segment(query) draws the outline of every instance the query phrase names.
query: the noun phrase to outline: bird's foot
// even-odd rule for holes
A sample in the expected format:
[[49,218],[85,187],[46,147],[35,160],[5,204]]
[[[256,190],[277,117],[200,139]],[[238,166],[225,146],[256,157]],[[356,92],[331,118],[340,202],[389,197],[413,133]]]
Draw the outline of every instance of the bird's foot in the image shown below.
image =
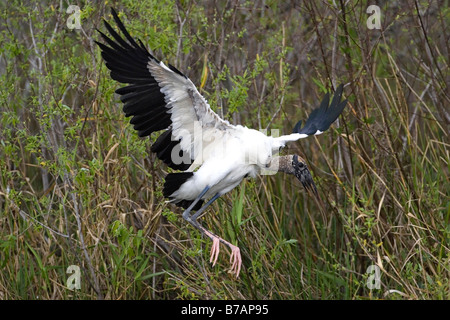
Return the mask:
[[220,239],[217,237],[213,237],[213,244],[211,249],[211,253],[210,262],[214,266],[216,263],[217,262],[218,256],[220,249]]
[[240,271],[242,262],[240,251],[240,249],[236,246],[229,244],[230,248],[232,252],[230,258],[230,263],[232,264],[230,272],[236,274],[236,278],[240,277],[239,276]]
[[235,246],[228,242],[213,234],[208,231],[205,231],[206,235],[210,237],[213,242],[211,249],[210,262],[214,266],[217,261],[220,249],[220,242],[222,242],[228,246],[231,250],[231,254],[230,259],[231,267],[230,272],[236,274],[236,278],[238,278],[241,269],[242,261],[240,250],[237,246]]

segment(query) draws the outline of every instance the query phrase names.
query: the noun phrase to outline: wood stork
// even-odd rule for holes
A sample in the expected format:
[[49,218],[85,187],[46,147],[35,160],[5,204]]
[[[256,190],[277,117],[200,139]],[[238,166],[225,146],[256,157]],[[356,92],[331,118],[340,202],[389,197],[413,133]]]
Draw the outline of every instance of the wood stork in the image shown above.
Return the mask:
[[182,215],[184,219],[213,241],[210,258],[210,262],[215,266],[219,252],[219,244],[223,243],[231,249],[231,272],[239,276],[242,261],[239,248],[204,228],[197,220],[200,214],[218,198],[233,189],[246,177],[255,177],[263,172],[283,172],[294,175],[302,184],[305,189],[318,197],[316,187],[304,159],[297,155],[278,156],[279,151],[287,143],[326,131],[342,112],[347,101],[340,102],[344,86],[338,86],[330,105],[327,93],[319,107],[312,112],[302,128],[300,120],[295,126],[292,134],[276,137],[268,136],[258,131],[239,125],[233,125],[219,117],[211,108],[190,79],[170,64],[166,65],[151,55],[140,40],[135,41],[127,31],[114,9],[110,9],[122,37],[105,20],[104,23],[111,38],[98,30],[105,43],[97,42],[112,79],[128,85],[116,90],[124,104],[123,109],[126,117],[132,116],[130,122],[140,137],[148,136],[154,132],[165,130],[151,147],[151,151],[170,167],[183,172],[169,173],[165,178],[163,193],[172,203],[185,209]]

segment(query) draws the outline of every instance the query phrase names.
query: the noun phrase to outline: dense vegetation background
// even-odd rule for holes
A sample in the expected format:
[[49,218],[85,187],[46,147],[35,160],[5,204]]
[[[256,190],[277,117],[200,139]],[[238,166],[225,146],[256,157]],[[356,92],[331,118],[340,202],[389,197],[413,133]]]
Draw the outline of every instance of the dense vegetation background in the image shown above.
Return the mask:
[[[30,1],[10,0],[0,4],[0,299],[336,299],[450,299],[449,234],[450,230],[449,179],[449,38],[450,12],[447,1],[233,1]],[[238,280],[228,273],[229,255],[224,247],[215,268],[208,263],[211,243],[183,221],[180,209],[165,203],[161,192],[167,167],[150,152],[151,141],[139,138],[122,114],[120,102],[114,92],[119,85],[111,79],[94,42],[99,36],[95,29],[105,30],[101,19],[111,20],[109,7],[114,5],[132,35],[141,39],[156,56],[174,65],[191,78],[216,112],[233,123],[288,133],[299,119],[304,119],[318,105],[325,92],[343,82],[349,103],[337,123],[325,134],[291,144],[285,153],[298,153],[306,157],[324,203],[317,203],[305,193],[297,180],[282,174],[245,181],[239,188],[215,202],[203,219],[205,226],[241,247],[244,267]],[[381,30],[367,28],[367,6],[378,3],[381,10]],[[72,264],[81,268],[81,289],[67,289],[68,269]],[[65,12],[70,3],[81,8],[80,29],[70,29],[72,13]],[[372,287],[374,274],[366,271],[373,264],[380,269],[380,288]]]

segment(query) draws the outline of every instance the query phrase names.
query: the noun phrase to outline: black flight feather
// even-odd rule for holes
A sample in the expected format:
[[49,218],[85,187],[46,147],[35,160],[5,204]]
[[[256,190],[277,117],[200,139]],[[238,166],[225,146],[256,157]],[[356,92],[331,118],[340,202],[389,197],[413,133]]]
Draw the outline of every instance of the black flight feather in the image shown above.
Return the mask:
[[305,124],[303,128],[301,128],[301,119],[295,126],[293,132],[302,134],[311,135],[316,134],[318,130],[322,132],[326,131],[342,112],[347,102],[347,100],[340,102],[342,96],[343,90],[343,86],[341,83],[336,90],[330,105],[329,103],[330,97],[329,93],[326,94],[318,108],[312,111]]

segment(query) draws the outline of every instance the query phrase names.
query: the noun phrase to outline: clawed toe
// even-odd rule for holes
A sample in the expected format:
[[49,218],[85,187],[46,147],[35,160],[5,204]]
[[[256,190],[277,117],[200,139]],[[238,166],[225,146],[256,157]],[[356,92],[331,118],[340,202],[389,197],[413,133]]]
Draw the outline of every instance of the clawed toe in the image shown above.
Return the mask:
[[236,278],[240,277],[239,276],[240,271],[242,262],[240,251],[240,250],[238,247],[234,246],[230,249],[232,249],[232,252],[230,258],[230,263],[232,264],[230,272],[236,274]]
[[235,246],[228,242],[210,233],[208,234],[213,242],[211,249],[210,260],[210,264],[211,262],[213,267],[217,262],[220,249],[220,241],[222,240],[225,244],[229,246],[231,250],[230,262],[231,266],[230,272],[236,274],[236,278],[238,278],[241,269],[242,261],[241,257],[240,250],[237,246]]
[[216,264],[218,257],[220,249],[220,241],[217,237],[213,237],[213,244],[211,249],[210,264],[211,262],[213,266]]

